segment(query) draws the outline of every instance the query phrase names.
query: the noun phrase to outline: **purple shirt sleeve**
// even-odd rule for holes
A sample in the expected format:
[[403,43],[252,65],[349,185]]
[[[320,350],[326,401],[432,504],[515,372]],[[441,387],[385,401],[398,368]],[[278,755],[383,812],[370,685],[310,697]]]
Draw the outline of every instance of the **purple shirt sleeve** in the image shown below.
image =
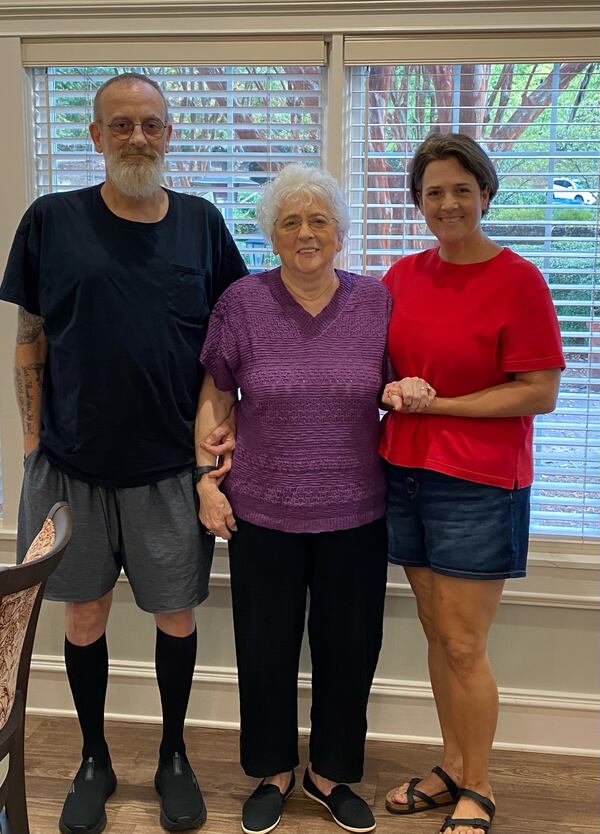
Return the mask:
[[239,345],[235,337],[235,329],[230,327],[227,307],[228,293],[226,292],[218,302],[212,312],[209,321],[207,335],[200,356],[200,360],[207,372],[211,374],[218,389],[225,391],[235,390],[239,387],[236,377],[240,362]]

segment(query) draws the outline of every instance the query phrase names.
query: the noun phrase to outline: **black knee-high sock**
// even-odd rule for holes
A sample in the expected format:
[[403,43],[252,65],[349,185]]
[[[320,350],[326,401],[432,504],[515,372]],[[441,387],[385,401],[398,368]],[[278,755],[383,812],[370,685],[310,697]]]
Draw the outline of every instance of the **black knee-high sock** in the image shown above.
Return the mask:
[[65,637],[64,651],[67,674],[83,737],[82,757],[87,758],[92,756],[102,761],[109,761],[109,753],[104,734],[104,713],[108,676],[108,653],[105,633],[98,640],[88,646],[80,646],[73,644]]
[[161,700],[163,717],[163,735],[160,747],[160,758],[167,761],[175,752],[185,753],[185,747],[183,739],[184,722],[190,695],[196,657],[197,643],[197,635],[196,628],[188,637],[176,637],[168,635],[157,628],[156,633],[156,650],[155,655],[156,671]]

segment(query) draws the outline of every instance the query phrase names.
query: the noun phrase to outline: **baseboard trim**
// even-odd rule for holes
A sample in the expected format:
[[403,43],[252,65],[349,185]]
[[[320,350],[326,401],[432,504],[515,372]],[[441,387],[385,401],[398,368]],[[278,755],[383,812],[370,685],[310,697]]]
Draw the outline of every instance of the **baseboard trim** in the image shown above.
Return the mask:
[[[569,594],[544,593],[540,592],[514,591],[505,588],[502,593],[501,604],[542,607],[593,610],[600,610],[600,596],[588,596]],[[387,583],[387,597],[413,597],[414,595],[408,583]]]
[[[553,593],[534,591],[512,590],[508,587],[504,589],[501,599],[501,604],[536,607],[561,608],[576,610],[600,610],[600,596],[562,593]],[[397,597],[414,598],[414,595],[408,583],[387,582],[386,598]],[[222,572],[212,572],[210,579],[210,585],[211,589],[230,587],[230,577],[228,573]],[[128,579],[122,572],[117,581],[120,584],[128,584]],[[0,558],[0,566],[14,564]],[[599,566],[595,565],[594,570],[599,571]]]
[[[600,610],[600,596],[515,590],[504,588],[501,599],[501,604],[541,607],[576,609],[581,610]],[[404,597],[415,598],[409,583],[387,582],[386,597]],[[230,587],[230,577],[228,573],[216,573],[212,572],[210,582],[212,588],[221,587]],[[123,573],[118,582],[128,582],[127,578]]]
[[[529,575],[526,579],[512,580],[507,582],[501,598],[501,605],[508,605],[594,611],[600,611],[600,595],[586,593],[597,589],[600,578],[600,563],[597,552],[597,546],[590,542],[580,543],[553,541],[532,541],[532,548],[528,560]],[[211,589],[230,588],[230,580],[226,542],[217,541],[210,581]],[[390,568],[386,597],[413,598],[413,593],[400,568]],[[15,541],[13,532],[0,530],[0,565],[14,564]],[[117,583],[129,584],[126,576],[122,571]]]
[[[496,749],[600,757],[599,721],[600,697],[581,693],[501,688],[500,693],[501,713],[495,745]],[[430,685],[426,682],[376,678],[372,689],[369,712],[369,737],[385,741],[436,744],[441,742]],[[153,662],[115,660],[110,662],[107,719],[155,723],[160,722],[160,709]],[[238,729],[237,673],[234,667],[196,667],[188,717],[189,725],[233,729]],[[74,712],[66,678],[63,657],[36,654],[32,659],[28,707],[30,714],[73,716]],[[310,696],[310,676],[302,672],[299,677],[300,724],[302,733],[307,733]]]

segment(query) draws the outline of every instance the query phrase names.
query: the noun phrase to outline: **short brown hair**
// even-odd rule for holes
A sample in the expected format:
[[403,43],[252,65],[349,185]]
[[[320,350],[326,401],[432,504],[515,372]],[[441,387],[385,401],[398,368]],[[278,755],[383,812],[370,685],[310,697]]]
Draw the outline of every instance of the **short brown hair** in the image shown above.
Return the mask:
[[100,103],[100,99],[105,90],[114,83],[121,82],[132,84],[136,82],[142,82],[147,84],[154,88],[160,95],[163,101],[165,112],[165,122],[169,120],[168,104],[162,90],[157,82],[151,78],[141,73],[133,72],[126,72],[115,75],[102,84],[98,89],[95,94],[93,106],[93,118],[95,122],[100,121],[101,112]]
[[[475,177],[482,191],[486,189],[489,197],[488,208],[499,187],[498,178],[493,164],[481,146],[470,137],[465,134],[457,133],[434,133],[429,135],[417,149],[410,165],[409,172],[409,188],[414,205],[420,208],[422,185],[425,170],[429,163],[452,157],[456,159],[461,166]],[[487,213],[487,207],[482,213]]]

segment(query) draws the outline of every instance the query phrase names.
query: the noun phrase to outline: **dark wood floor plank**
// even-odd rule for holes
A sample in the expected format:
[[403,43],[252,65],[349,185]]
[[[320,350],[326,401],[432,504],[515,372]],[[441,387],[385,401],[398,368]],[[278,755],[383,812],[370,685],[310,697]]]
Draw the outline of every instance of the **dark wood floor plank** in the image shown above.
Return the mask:
[[[492,773],[498,808],[491,834],[600,834],[600,809],[599,805],[600,763],[596,759],[541,754],[494,751]],[[107,834],[165,834],[158,821],[158,800],[153,785],[161,729],[156,725],[121,722],[107,722],[107,736],[119,782],[118,789],[107,805]],[[80,735],[75,719],[28,716],[26,761],[31,834],[56,834],[58,816],[80,754]],[[240,806],[258,782],[243,775],[238,762],[238,734],[234,731],[190,727],[186,731],[188,753],[203,789],[210,815],[202,834],[230,834],[240,831]],[[436,834],[448,809],[402,817],[389,815],[385,809],[385,795],[389,789],[413,776],[426,774],[439,760],[439,750],[436,746],[368,741],[364,780],[357,789],[374,808],[378,834]],[[322,807],[302,795],[301,782],[307,755],[307,739],[300,739],[300,765],[296,770],[297,787],[286,803],[285,812],[277,834],[336,834],[339,830]]]

